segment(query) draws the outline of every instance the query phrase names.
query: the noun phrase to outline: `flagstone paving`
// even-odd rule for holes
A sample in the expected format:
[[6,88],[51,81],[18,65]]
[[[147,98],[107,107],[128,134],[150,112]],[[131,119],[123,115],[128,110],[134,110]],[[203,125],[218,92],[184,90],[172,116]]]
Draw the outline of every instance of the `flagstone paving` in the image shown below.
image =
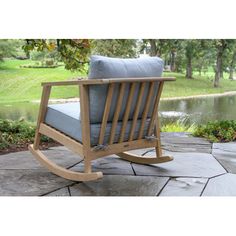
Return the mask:
[[[28,151],[13,153],[0,156],[0,196],[89,196],[195,196],[236,196],[236,142],[228,143],[216,143],[212,144],[205,139],[193,137],[188,133],[162,133],[162,146],[164,154],[174,156],[174,161],[156,165],[141,165],[122,160],[115,155],[99,159],[94,161],[92,166],[94,171],[102,171],[105,176],[101,179],[85,183],[69,181],[59,177],[51,173],[41,166]],[[72,170],[83,171],[83,161],[78,155],[74,154],[64,147],[54,147],[44,151],[46,155],[58,164]],[[153,148],[135,150],[131,152],[147,158],[156,155]]]

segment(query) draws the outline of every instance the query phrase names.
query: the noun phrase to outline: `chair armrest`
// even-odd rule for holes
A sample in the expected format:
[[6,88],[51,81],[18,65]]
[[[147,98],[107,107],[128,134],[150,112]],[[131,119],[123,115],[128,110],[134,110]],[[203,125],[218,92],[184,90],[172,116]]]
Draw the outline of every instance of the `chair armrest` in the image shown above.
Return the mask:
[[148,82],[152,81],[156,82],[165,81],[173,81],[177,80],[173,77],[145,77],[143,78],[120,78],[102,79],[87,79],[79,78],[75,80],[60,81],[50,82],[44,82],[40,85],[45,86],[50,86],[48,87],[55,86],[62,86],[79,85],[83,85],[100,84],[119,83],[127,83],[136,81],[137,82]]
[[45,82],[41,83],[42,86],[63,86],[78,85],[82,85],[99,84],[105,84],[109,83],[109,80],[105,79],[91,79],[91,80],[79,78],[80,79],[74,80],[61,81]]

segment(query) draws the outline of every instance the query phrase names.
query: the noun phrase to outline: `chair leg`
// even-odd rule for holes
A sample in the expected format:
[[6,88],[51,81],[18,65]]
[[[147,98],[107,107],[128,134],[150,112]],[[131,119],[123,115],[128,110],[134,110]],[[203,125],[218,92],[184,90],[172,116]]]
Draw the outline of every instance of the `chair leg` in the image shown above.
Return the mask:
[[96,172],[84,173],[72,171],[62,167],[49,160],[38,148],[38,150],[34,149],[34,147],[33,145],[29,145],[29,149],[30,151],[36,158],[40,163],[53,173],[59,176],[69,180],[78,181],[89,181],[98,179],[103,177],[103,176],[102,172]]
[[87,173],[91,173],[92,172],[91,161],[88,157],[85,156],[84,159],[84,172]]
[[39,130],[36,130],[34,142],[33,146],[36,151],[37,149],[38,151],[40,142],[41,136],[41,134],[37,131]]
[[133,154],[126,152],[121,153],[115,154],[117,155],[123,159],[128,161],[140,164],[156,164],[161,163],[168,162],[173,160],[173,157],[169,156],[151,157],[144,157]]

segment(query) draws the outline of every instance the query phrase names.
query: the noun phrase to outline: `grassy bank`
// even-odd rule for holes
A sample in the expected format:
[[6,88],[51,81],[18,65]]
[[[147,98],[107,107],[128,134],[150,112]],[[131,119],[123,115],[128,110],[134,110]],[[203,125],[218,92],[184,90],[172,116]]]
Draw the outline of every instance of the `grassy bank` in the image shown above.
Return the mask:
[[[0,103],[4,103],[36,100],[40,99],[41,93],[41,82],[50,81],[60,81],[82,76],[87,76],[77,73],[73,73],[64,69],[63,66],[56,68],[20,68],[20,65],[28,64],[31,62],[27,60],[22,61],[18,60],[7,60],[0,63]],[[189,96],[203,94],[208,94],[221,93],[229,91],[236,91],[236,81],[230,81],[226,78],[229,76],[225,73],[225,78],[221,80],[221,84],[220,88],[213,88],[213,83],[214,73],[211,71],[200,77],[197,72],[194,75],[195,79],[191,80],[187,80],[184,76],[184,74],[178,73],[164,73],[164,76],[172,76],[177,78],[176,82],[165,83],[162,98]],[[69,98],[78,96],[78,88],[74,86],[68,87],[57,87],[52,89],[52,98]]]
[[164,73],[164,76],[167,76],[176,77],[176,82],[171,82],[164,85],[163,93],[162,97],[164,98],[177,97],[182,97],[198,95],[214,94],[227,92],[230,91],[236,91],[236,81],[232,81],[228,79],[228,74],[226,73],[225,72],[224,77],[225,78],[220,81],[220,87],[218,88],[214,88],[213,85],[214,74],[213,72],[209,72],[204,75],[200,76],[199,77],[198,73],[194,73],[194,79],[187,80],[184,74],[178,73]]

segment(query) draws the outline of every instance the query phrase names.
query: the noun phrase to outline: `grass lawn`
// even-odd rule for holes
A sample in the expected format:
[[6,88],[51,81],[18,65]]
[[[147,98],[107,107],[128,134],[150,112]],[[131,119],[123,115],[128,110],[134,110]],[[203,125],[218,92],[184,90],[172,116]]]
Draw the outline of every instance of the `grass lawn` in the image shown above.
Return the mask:
[[167,98],[170,97],[180,97],[207,94],[221,93],[229,91],[236,91],[236,81],[232,81],[228,79],[229,74],[225,73],[224,72],[224,77],[225,78],[220,81],[220,87],[216,88],[213,87],[214,76],[214,72],[209,72],[204,75],[200,76],[199,77],[198,73],[194,73],[194,79],[187,80],[184,74],[178,73],[171,73],[167,72],[169,73],[164,73],[164,76],[176,77],[176,82],[165,83],[163,90],[162,98],[163,97]]
[[[63,66],[56,68],[50,68],[46,69],[42,68],[20,68],[20,65],[31,63],[27,60],[22,61],[20,60],[7,60],[0,63],[0,103],[4,103],[36,100],[40,99],[41,93],[41,82],[50,81],[58,81],[70,79],[82,76],[86,76],[77,72],[73,73],[64,69]],[[198,73],[194,74],[195,79],[191,80],[187,80],[184,76],[184,74],[178,73],[164,73],[164,76],[172,76],[177,78],[176,82],[165,83],[164,89],[162,97],[168,97],[187,96],[203,94],[218,93],[229,91],[236,91],[236,81],[230,81],[227,79],[228,75],[226,73],[224,79],[220,81],[221,86],[218,88],[213,88],[213,83],[214,73],[211,71],[200,77]],[[69,98],[78,96],[78,88],[75,86],[71,86],[67,87],[56,87],[52,89],[52,98]]]
[[[4,103],[9,102],[30,101],[31,100],[40,99],[42,89],[41,82],[52,81],[57,81],[66,80],[82,76],[82,75],[78,73],[73,73],[69,71],[65,70],[63,66],[56,68],[20,68],[20,65],[31,63],[29,60],[7,60],[0,63],[0,102]],[[67,87],[56,87],[52,89],[52,98],[66,98],[78,96],[78,87],[72,86]]]

